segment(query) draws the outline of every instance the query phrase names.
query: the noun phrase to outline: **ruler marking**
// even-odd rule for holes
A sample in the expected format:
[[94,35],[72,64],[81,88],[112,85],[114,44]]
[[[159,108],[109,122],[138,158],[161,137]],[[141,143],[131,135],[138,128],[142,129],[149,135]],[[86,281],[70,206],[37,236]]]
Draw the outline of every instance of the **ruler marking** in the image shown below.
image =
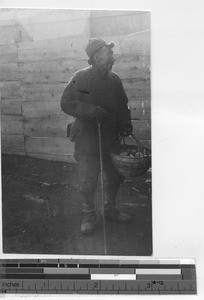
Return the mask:
[[[98,267],[99,264],[89,260],[89,265],[77,262],[76,266],[79,271],[72,275],[73,261],[72,260],[62,261],[66,264],[60,265],[58,260],[56,265],[53,260],[39,260],[37,264],[31,263],[27,260],[19,260],[17,264],[8,260],[6,261],[1,261],[0,267],[1,277],[0,281],[1,287],[1,293],[17,293],[29,291],[35,293],[50,293],[52,289],[57,293],[72,293],[77,293],[76,289],[78,286],[78,293],[83,293],[87,291],[94,292],[97,294],[108,292],[118,294],[128,292],[144,294],[158,293],[159,294],[196,294],[196,274],[195,265],[186,262],[175,269],[176,264],[170,262],[164,266],[160,265],[157,271],[157,264],[150,265],[149,261],[143,263],[139,265],[138,270],[139,278],[137,275],[137,269],[128,264],[121,265],[117,267],[115,263],[107,263],[104,261],[100,263],[101,273],[92,273],[93,269]],[[63,272],[62,268],[70,268],[70,273]],[[97,288],[93,288],[94,281],[97,281]],[[45,269],[42,269],[43,274],[39,272],[43,265]],[[84,268],[83,274],[80,273],[80,268]],[[46,270],[48,270],[48,276],[46,277]],[[94,277],[94,275],[99,275],[99,278]],[[53,286],[51,289],[51,282],[53,282]],[[134,280],[130,277],[134,275]],[[62,272],[58,273],[59,268]],[[119,268],[124,271],[120,272]],[[45,276],[37,276],[41,274]],[[64,274],[69,276],[63,276]]]

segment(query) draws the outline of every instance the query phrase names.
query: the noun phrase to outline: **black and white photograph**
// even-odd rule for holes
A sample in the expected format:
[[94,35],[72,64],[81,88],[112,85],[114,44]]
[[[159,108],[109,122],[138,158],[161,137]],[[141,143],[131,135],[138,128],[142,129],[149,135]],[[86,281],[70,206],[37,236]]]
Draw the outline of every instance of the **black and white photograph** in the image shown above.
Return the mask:
[[0,8],[0,76],[1,98],[1,143],[2,185],[2,246],[4,254],[108,255],[135,256],[151,256],[153,247],[152,216],[151,118],[151,39],[150,10],[100,10],[16,8]]

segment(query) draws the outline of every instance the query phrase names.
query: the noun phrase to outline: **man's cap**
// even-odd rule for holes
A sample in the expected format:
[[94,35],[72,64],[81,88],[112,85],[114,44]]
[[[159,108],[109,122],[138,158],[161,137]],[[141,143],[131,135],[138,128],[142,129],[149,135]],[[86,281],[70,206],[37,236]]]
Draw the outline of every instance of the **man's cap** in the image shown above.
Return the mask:
[[100,49],[104,46],[106,46],[110,48],[114,47],[114,43],[113,42],[107,43],[101,38],[92,38],[90,39],[89,39],[88,43],[85,50],[86,50],[86,52],[89,58],[90,58]]

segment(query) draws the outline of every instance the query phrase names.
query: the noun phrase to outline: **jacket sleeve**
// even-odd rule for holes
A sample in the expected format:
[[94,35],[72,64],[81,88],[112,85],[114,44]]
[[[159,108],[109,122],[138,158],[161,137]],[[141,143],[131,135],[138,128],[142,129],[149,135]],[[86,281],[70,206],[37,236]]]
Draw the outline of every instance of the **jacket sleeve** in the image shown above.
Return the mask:
[[115,72],[114,75],[114,76],[116,84],[117,102],[117,118],[119,129],[120,130],[121,130],[125,127],[129,127],[131,131],[133,129],[131,121],[131,116],[130,111],[128,107],[128,99],[123,87],[123,85],[119,77]]
[[92,120],[94,111],[96,108],[96,106],[89,103],[83,101],[82,98],[83,89],[82,87],[84,83],[85,79],[84,77],[83,79],[83,74],[76,74],[71,78],[62,95],[60,104],[62,109],[65,113],[75,117],[81,118],[87,120]]

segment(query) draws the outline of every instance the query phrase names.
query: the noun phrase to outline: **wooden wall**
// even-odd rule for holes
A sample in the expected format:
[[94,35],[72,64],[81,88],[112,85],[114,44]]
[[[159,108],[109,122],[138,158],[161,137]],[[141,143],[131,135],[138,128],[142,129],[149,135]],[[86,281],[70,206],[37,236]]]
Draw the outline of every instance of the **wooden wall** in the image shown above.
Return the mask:
[[150,18],[149,12],[99,11],[48,10],[14,9],[0,10],[0,77],[1,99],[1,112],[2,152],[28,155],[48,159],[67,161],[73,161],[73,145],[66,137],[66,125],[70,117],[62,112],[59,105],[62,92],[73,73],[79,69],[87,66],[86,60],[87,58],[84,49],[89,37],[101,36],[106,40],[115,42],[114,50],[116,57],[114,69],[119,75],[122,80],[129,99],[135,134],[149,146],[151,138],[150,121]]

